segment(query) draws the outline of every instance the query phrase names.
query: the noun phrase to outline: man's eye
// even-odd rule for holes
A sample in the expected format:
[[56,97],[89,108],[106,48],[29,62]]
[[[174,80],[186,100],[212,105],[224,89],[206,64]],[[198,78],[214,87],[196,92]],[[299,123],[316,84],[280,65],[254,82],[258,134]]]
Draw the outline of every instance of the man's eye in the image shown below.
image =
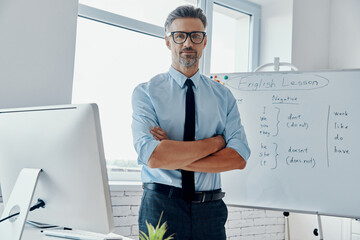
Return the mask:
[[175,37],[177,39],[185,39],[186,35],[184,34],[176,34]]
[[193,39],[197,39],[202,38],[202,35],[201,35],[197,33],[191,35]]

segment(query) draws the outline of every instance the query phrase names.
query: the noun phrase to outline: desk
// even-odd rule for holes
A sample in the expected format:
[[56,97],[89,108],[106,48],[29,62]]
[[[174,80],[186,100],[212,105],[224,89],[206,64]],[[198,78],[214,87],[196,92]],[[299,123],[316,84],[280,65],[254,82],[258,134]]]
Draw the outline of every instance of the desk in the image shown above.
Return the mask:
[[[22,238],[22,240],[42,240],[42,236],[43,236],[40,229],[34,227],[29,225],[30,224],[26,224],[25,227]],[[125,237],[122,238],[125,240],[132,240],[132,239]],[[61,239],[60,237],[59,240]]]
[[[22,236],[22,240],[42,240],[42,236],[41,229],[37,228],[34,227],[28,224],[25,224],[25,226],[24,231]],[[1,216],[3,209],[3,203],[0,202],[0,216]],[[125,240],[132,240],[132,239],[125,237],[122,238]]]

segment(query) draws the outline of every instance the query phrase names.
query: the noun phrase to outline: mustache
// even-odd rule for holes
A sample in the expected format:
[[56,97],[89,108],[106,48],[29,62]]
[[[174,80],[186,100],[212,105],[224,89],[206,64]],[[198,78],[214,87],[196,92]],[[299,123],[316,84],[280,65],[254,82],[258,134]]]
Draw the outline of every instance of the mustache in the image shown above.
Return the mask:
[[185,48],[180,51],[180,53],[183,53],[185,51],[191,51],[195,53],[197,53],[197,51],[190,47],[189,48]]

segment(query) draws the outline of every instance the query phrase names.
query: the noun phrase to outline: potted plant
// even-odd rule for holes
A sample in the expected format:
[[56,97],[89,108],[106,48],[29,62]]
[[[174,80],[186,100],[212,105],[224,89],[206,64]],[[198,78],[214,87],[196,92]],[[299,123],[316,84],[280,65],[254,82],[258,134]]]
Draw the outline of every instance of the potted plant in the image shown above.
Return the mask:
[[138,237],[142,240],[170,240],[173,239],[173,235],[175,234],[172,234],[165,239],[164,238],[164,236],[167,230],[167,225],[165,221],[160,227],[160,224],[163,213],[162,212],[158,223],[155,229],[154,226],[146,221],[146,225],[148,230],[148,235],[147,235],[142,231],[140,231],[140,236]]

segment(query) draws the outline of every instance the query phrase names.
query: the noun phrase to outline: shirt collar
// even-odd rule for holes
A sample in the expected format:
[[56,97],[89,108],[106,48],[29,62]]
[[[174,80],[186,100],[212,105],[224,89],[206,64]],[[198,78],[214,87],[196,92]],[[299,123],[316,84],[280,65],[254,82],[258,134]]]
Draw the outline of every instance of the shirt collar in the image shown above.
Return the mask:
[[[171,66],[169,70],[169,73],[170,75],[182,89],[183,88],[185,87],[185,81],[189,78]],[[193,76],[188,79],[191,79],[193,81],[195,89],[196,88],[199,83],[200,79],[200,76],[199,69]]]

